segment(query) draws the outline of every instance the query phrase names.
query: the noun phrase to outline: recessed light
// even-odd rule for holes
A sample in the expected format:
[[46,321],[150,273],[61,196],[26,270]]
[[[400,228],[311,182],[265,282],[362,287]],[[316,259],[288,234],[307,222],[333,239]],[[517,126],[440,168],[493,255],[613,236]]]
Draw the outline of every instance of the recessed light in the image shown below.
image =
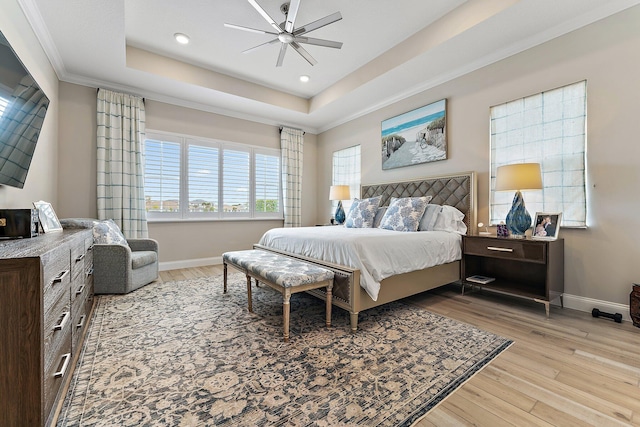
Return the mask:
[[187,34],[179,33],[175,33],[174,36],[177,42],[181,44],[188,44],[190,40],[189,36],[185,35]]
[[299,79],[300,79],[300,81],[305,83],[309,81],[310,79],[311,78],[307,75],[301,75]]

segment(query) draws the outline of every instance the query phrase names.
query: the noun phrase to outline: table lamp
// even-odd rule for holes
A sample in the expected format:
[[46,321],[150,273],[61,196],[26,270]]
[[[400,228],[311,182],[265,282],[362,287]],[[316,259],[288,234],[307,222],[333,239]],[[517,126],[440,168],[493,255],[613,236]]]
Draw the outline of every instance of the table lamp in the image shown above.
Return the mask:
[[543,188],[542,183],[540,163],[521,163],[502,166],[497,168],[495,190],[498,191],[508,191],[516,190],[511,209],[507,215],[506,220],[507,227],[514,238],[523,238],[525,233],[531,226],[531,215],[527,212],[521,190],[538,190]]
[[342,200],[350,200],[350,190],[348,185],[334,185],[330,187],[330,192],[329,199],[333,201],[337,200],[338,202],[337,208],[334,215],[335,221],[339,224],[344,223],[345,219],[345,214],[344,210],[342,206]]

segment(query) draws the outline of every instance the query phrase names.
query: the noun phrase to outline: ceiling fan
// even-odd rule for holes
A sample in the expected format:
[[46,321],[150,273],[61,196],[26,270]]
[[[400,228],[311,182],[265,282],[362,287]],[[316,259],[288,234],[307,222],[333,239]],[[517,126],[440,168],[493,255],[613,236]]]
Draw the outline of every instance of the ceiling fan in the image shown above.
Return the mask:
[[340,49],[343,43],[334,41],[307,37],[305,35],[310,32],[340,20],[343,19],[339,11],[303,26],[295,27],[295,21],[300,5],[301,0],[292,0],[281,5],[280,10],[285,16],[285,22],[279,24],[258,4],[256,0],[247,0],[260,14],[277,32],[266,31],[233,24],[225,23],[225,27],[237,29],[250,32],[275,36],[275,38],[267,42],[246,50],[242,53],[247,53],[266,45],[274,44],[280,42],[281,46],[276,65],[278,67],[282,66],[287,47],[290,46],[313,66],[318,62],[299,44],[307,44]]

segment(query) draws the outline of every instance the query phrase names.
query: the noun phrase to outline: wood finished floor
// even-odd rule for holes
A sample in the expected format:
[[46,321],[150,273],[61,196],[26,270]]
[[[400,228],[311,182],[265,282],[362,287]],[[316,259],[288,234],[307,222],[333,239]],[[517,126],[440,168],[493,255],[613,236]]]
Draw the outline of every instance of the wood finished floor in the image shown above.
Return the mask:
[[[627,322],[618,324],[609,319],[593,318],[590,314],[552,306],[549,320],[544,316],[544,305],[487,292],[460,295],[459,286],[448,286],[406,299],[412,303],[432,312],[464,322],[513,340],[513,345],[430,412],[415,427],[472,425],[479,426],[640,426],[640,329]],[[160,272],[160,281],[173,281],[222,274],[222,266],[212,266]],[[336,308],[334,315],[347,315],[345,311]]]

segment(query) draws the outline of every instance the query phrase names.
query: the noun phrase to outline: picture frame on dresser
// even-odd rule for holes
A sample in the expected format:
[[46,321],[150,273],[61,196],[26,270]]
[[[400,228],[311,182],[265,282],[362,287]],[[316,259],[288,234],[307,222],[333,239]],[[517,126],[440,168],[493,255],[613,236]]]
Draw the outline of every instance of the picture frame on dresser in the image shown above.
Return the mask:
[[61,232],[63,229],[61,224],[51,204],[48,202],[42,201],[33,202],[34,207],[39,210],[38,211],[41,226],[44,232],[44,233],[55,232]]
[[558,237],[562,215],[561,212],[550,213],[542,212],[536,212],[534,222],[534,226],[532,234],[532,239],[537,240],[556,240]]

